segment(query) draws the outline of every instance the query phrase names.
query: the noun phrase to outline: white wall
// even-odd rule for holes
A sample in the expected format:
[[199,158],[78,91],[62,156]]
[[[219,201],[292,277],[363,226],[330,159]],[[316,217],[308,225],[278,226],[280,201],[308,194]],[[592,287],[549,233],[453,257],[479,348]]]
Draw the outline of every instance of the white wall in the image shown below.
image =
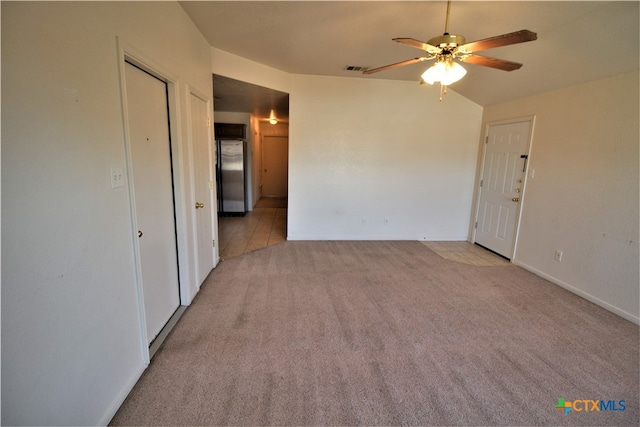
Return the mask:
[[211,47],[211,73],[223,76],[288,93],[290,92],[291,82],[291,76],[290,74],[245,58],[241,57],[213,47]]
[[252,114],[251,119],[252,148],[251,149],[253,154],[252,165],[252,177],[251,188],[254,204],[258,202],[262,196],[261,178],[262,160],[262,141],[260,120],[261,119]]
[[289,133],[290,145],[288,240],[373,239],[467,240],[473,192],[478,134],[480,130],[482,108],[450,90],[442,102],[438,102],[439,88],[419,85],[415,82],[296,75],[292,78]]
[[269,123],[269,122],[265,120],[260,123],[260,134],[263,136],[277,136],[288,137],[288,122],[284,122],[280,121],[274,125]]
[[[635,72],[485,108],[483,122],[530,115],[536,116],[527,184],[522,207],[522,222],[514,262],[634,322],[639,323],[639,162],[639,72]],[[562,262],[554,262],[555,249],[563,251]]]
[[[210,48],[177,3],[161,2],[2,2],[2,380],[2,425],[91,425],[107,423],[146,366],[138,314],[132,230],[127,188],[110,189],[109,167],[125,165],[124,133],[119,82],[117,36],[152,60],[180,78],[180,117],[175,124],[186,141],[187,84],[202,93],[211,94]],[[193,270],[193,263],[180,267]]]

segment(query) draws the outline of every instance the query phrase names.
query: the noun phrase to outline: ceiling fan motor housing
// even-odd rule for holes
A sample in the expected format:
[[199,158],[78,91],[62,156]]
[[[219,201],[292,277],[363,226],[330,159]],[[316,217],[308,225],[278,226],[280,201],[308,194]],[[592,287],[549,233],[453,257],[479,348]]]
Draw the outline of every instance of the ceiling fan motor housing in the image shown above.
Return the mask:
[[458,46],[466,44],[466,40],[463,36],[457,35],[452,35],[445,32],[442,36],[438,36],[431,39],[427,43],[430,45],[442,48],[442,49],[451,51]]

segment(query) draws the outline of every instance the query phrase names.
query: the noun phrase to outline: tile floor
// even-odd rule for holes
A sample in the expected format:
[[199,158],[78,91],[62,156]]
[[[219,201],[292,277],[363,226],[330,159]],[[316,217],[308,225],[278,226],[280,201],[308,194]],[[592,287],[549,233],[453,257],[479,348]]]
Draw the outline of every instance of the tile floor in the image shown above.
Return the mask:
[[438,242],[425,241],[421,242],[443,258],[476,266],[507,266],[511,264],[508,260],[497,255],[481,247],[465,241]]
[[[256,205],[253,211],[249,212],[243,217],[218,217],[220,259],[235,257],[286,241],[287,211],[287,205],[286,198],[263,198]],[[506,266],[511,265],[509,261],[483,248],[465,241],[438,242],[422,241],[423,244],[438,254],[443,258],[476,266]]]
[[287,207],[272,207],[284,205],[278,201],[267,199],[261,199],[253,210],[242,217],[219,217],[218,223],[219,241],[219,250],[220,258],[224,259],[238,256],[269,246],[286,241]]

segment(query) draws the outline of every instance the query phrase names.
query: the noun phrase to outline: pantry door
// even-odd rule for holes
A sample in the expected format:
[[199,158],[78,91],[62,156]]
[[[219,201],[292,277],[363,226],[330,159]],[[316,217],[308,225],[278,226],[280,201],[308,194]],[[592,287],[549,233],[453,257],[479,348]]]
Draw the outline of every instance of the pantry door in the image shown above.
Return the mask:
[[213,149],[211,141],[209,107],[210,103],[196,94],[190,93],[191,147],[193,159],[194,193],[195,202],[193,207],[195,219],[194,223],[196,244],[196,275],[197,286],[201,285],[214,267],[214,248],[215,244],[214,229],[215,214],[214,205],[215,199],[214,195],[213,164]]

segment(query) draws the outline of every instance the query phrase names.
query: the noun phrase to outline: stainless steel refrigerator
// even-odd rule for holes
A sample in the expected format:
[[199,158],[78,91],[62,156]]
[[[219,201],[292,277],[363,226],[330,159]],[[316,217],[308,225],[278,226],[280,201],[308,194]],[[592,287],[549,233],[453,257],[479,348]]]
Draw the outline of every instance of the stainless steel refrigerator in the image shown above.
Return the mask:
[[217,163],[216,167],[218,188],[218,211],[220,215],[244,215],[246,211],[245,161],[245,142],[242,140],[217,140]]

